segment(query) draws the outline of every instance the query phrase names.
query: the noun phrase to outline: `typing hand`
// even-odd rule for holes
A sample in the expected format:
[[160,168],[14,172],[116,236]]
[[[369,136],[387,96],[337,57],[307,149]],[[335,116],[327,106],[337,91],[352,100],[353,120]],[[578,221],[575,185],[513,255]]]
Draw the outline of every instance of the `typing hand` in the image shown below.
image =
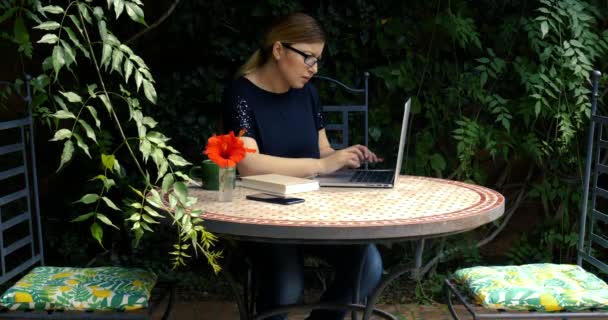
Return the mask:
[[322,173],[331,173],[343,168],[359,168],[362,163],[368,162],[372,163],[382,161],[384,160],[378,157],[366,147],[361,145],[355,145],[350,147],[336,151],[332,155],[322,159],[321,160]]
[[350,149],[352,148],[358,150],[357,152],[359,156],[360,164],[382,162],[384,158],[379,158],[375,153],[370,150],[365,146],[357,144],[345,149]]

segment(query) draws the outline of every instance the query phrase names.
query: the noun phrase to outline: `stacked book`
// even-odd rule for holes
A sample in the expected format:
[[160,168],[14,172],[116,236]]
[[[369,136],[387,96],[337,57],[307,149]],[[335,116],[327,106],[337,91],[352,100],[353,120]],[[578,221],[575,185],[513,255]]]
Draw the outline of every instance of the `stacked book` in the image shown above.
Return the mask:
[[319,190],[319,181],[277,174],[264,174],[262,175],[256,175],[241,177],[241,186],[262,191],[275,194],[284,195]]

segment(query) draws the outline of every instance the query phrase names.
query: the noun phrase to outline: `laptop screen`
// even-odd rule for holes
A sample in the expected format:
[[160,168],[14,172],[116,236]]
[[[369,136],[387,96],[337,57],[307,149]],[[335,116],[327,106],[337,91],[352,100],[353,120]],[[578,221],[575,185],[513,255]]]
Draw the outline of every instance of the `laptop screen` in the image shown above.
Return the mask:
[[411,98],[405,102],[404,109],[401,131],[400,140],[398,149],[398,153],[395,172],[394,177],[393,186],[396,186],[399,174],[400,174],[403,157],[404,149],[407,136],[408,126],[408,122],[410,110],[411,102]]

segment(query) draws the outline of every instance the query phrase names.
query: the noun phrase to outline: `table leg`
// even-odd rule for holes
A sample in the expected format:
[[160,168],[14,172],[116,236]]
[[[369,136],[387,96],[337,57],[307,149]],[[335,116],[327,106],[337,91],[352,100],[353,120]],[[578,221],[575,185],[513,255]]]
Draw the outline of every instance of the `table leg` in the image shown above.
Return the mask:
[[[362,275],[366,260],[367,252],[366,246],[363,246],[362,250],[364,250],[364,255],[363,253],[362,258],[359,265],[357,279],[354,288],[352,303],[354,304],[358,304],[361,302],[360,299],[360,291]],[[358,316],[356,311],[352,311],[351,314],[351,319],[353,320],[357,320]]]
[[240,320],[249,320],[251,317],[248,307],[248,302],[249,302],[247,298],[249,293],[249,283],[245,284],[243,289],[244,291],[242,296],[239,291],[239,286],[237,281],[230,270],[232,259],[232,255],[228,254],[226,258],[226,262],[225,267],[220,272],[227,281],[230,287],[237,305],[239,312],[239,316]]
[[362,320],[370,320],[373,310],[377,310],[374,306],[381,294],[388,285],[405,273],[410,272],[414,278],[418,277],[418,273],[420,268],[422,264],[422,256],[424,248],[424,239],[417,240],[414,268],[410,266],[404,266],[398,268],[392,272],[384,279],[380,283],[368,300],[364,314]]

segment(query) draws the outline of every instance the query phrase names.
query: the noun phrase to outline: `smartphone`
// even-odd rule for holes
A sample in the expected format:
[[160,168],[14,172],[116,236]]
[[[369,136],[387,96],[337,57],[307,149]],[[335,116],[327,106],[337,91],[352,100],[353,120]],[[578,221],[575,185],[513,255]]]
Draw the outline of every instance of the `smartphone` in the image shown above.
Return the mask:
[[265,193],[257,193],[259,194],[246,195],[246,199],[271,203],[277,204],[288,205],[304,202],[304,199],[298,198],[288,197],[284,197],[277,195]]

